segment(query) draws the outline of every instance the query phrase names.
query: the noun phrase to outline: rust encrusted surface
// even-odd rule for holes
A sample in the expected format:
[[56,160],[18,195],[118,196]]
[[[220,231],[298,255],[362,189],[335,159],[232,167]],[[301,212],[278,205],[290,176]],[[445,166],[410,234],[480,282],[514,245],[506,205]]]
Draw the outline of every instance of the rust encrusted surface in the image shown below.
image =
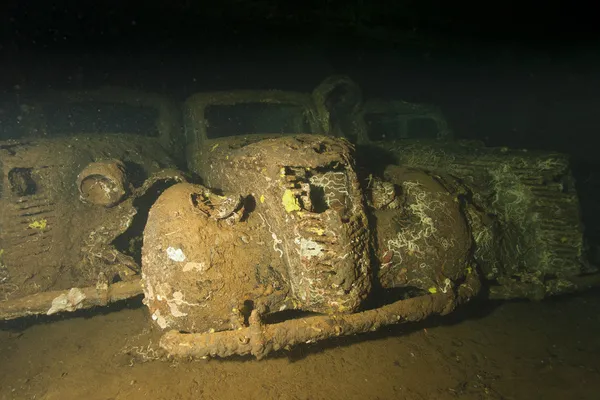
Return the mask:
[[[307,135],[265,140],[247,145],[230,145],[225,141],[213,149],[210,156],[204,160],[204,181],[213,191],[202,186],[178,185],[167,190],[152,207],[145,232],[143,252],[143,265],[146,298],[154,319],[162,328],[173,327],[190,331],[222,330],[239,327],[248,316],[242,309],[255,306],[267,306],[270,312],[291,308],[328,313],[355,312],[371,290],[371,271],[369,262],[368,233],[364,201],[352,161],[352,147],[344,140]],[[231,213],[217,211],[224,205],[235,213],[223,218],[214,217]]]
[[[164,169],[175,165],[160,144],[147,138],[122,134],[2,142],[0,152],[2,175],[2,194],[0,200],[0,240],[2,275],[0,285],[0,301],[51,290],[58,290],[94,285],[100,271],[113,279],[129,279],[140,267],[131,257],[118,250],[112,242],[128,229],[137,213],[135,199],[145,194],[153,184],[161,180],[182,180],[181,174],[173,170],[165,174]],[[117,159],[123,162],[129,176],[126,196],[111,208],[82,202],[76,183],[78,175],[89,163],[104,159]]]
[[391,166],[385,172],[385,178],[396,186],[398,204],[395,208],[385,207],[374,211],[378,246],[377,253],[381,263],[378,276],[384,288],[416,288],[432,293],[449,291],[468,274],[473,273],[475,265],[472,255],[473,243],[470,230],[464,215],[463,206],[459,199],[458,194],[449,188],[440,177],[436,178],[423,171]]
[[206,182],[209,186],[253,196],[256,207],[254,215],[262,220],[272,236],[272,249],[283,259],[289,270],[291,289],[298,308],[322,312],[349,312],[357,309],[370,290],[371,285],[368,249],[368,231],[363,194],[354,169],[352,148],[348,141],[313,135],[296,135],[292,137],[268,139],[237,148],[224,143],[213,150],[200,167]]
[[484,273],[484,277],[501,285],[497,290],[505,292],[505,297],[523,297],[523,287],[529,287],[530,292],[526,297],[538,298],[570,291],[569,285],[562,284],[561,280],[596,271],[586,260],[583,232],[579,200],[567,155],[553,152],[484,147],[480,144],[466,141],[449,142],[443,141],[407,141],[400,143],[386,143],[401,164],[411,167],[431,171],[435,174],[446,174],[459,178],[471,192],[470,201],[474,207],[467,213],[476,245],[475,258]]
[[236,329],[244,324],[244,311],[256,302],[275,308],[284,306],[287,292],[287,272],[280,261],[270,252],[271,238],[262,227],[259,219],[239,222],[244,213],[243,203],[239,203],[239,196],[218,196],[202,186],[183,183],[173,186],[165,191],[152,207],[145,230],[142,257],[142,273],[146,305],[150,308],[152,318],[160,327],[190,331],[199,331]]

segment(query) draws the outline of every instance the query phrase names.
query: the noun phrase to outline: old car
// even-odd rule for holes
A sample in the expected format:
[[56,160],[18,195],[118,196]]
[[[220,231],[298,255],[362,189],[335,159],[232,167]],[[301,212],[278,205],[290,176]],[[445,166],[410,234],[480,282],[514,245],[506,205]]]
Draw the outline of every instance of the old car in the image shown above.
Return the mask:
[[[152,207],[145,232],[142,264],[145,300],[157,325],[166,332],[160,344],[170,355],[203,357],[250,353],[260,358],[269,352],[301,343],[377,329],[381,325],[421,319],[433,314],[451,312],[456,306],[481,294],[491,298],[540,298],[587,288],[598,281],[594,267],[587,263],[577,197],[566,157],[560,154],[487,148],[476,143],[452,140],[448,125],[434,107],[362,102],[360,89],[347,77],[331,77],[310,94],[273,91],[252,91],[203,93],[190,97],[184,105],[188,168],[203,178],[203,185],[181,184],[169,188]],[[320,315],[269,323],[271,317],[285,310],[309,311]]]
[[31,314],[50,314],[103,304],[140,293],[139,279],[135,279],[140,270],[141,236],[149,206],[162,190],[171,184],[185,179],[176,162],[180,130],[179,114],[171,101],[152,94],[115,88],[103,88],[91,91],[38,93],[20,97],[20,114],[12,117],[17,121],[13,138],[0,143],[0,318],[9,319]]
[[476,245],[475,258],[485,280],[490,298],[525,298],[536,299],[577,290],[588,280],[595,281],[597,268],[588,261],[579,200],[568,156],[557,152],[485,147],[481,142],[453,139],[452,131],[440,110],[432,106],[377,99],[363,100],[358,85],[346,76],[331,76],[316,89],[335,94],[333,88],[346,94],[346,103],[353,102],[356,113],[336,113],[336,101],[326,109],[339,121],[330,121],[331,126],[340,125],[353,128],[340,130],[353,133],[346,137],[356,143],[370,171],[383,177],[389,175],[388,169],[397,165],[426,171],[433,176],[452,176],[468,189],[469,203],[479,210],[485,210],[483,218],[471,216],[470,226]]
[[[131,159],[132,151],[119,152],[100,140],[101,157],[87,156],[77,173],[59,178],[65,188],[51,199],[59,204],[69,198],[69,219],[74,211],[97,209],[91,221],[98,221],[121,206],[131,212],[110,234],[104,234],[106,223],[95,225],[86,235],[102,239],[95,248],[68,224],[67,236],[81,257],[70,263],[61,260],[50,269],[57,276],[66,271],[79,279],[44,287],[32,286],[0,304],[4,319],[32,313],[65,312],[143,293],[154,326],[164,332],[160,344],[168,355],[184,357],[207,357],[252,354],[260,359],[273,351],[306,342],[370,331],[389,324],[420,320],[434,314],[446,314],[475,297],[508,298],[534,298],[580,290],[595,282],[595,269],[586,262],[577,195],[573,188],[567,160],[563,155],[487,148],[468,142],[454,141],[447,123],[435,107],[363,99],[360,88],[346,76],[328,78],[310,94],[274,90],[197,93],[186,100],[182,108],[184,133],[179,145],[170,147],[173,139],[144,140],[145,145],[158,145],[166,154],[164,162],[148,163]],[[158,176],[168,180],[157,190],[146,190],[156,181],[140,179],[127,190],[123,172],[133,163],[149,177],[153,167],[164,169]],[[16,187],[12,201],[20,201],[40,172],[6,177],[4,187]],[[32,236],[62,225],[35,214],[19,224]],[[192,182],[173,170],[167,156],[184,152],[188,172],[199,179]],[[293,311],[313,313],[299,318],[284,318]],[[78,200],[68,197],[75,188]],[[82,137],[78,134],[68,139],[76,142]],[[91,258],[100,264],[80,262]]]
[[[203,185],[185,183],[172,186],[160,196],[150,212],[144,235],[142,266],[145,300],[155,323],[166,332],[160,344],[169,354],[181,356],[223,356],[252,353],[259,358],[275,350],[303,342],[368,331],[385,324],[421,319],[435,313],[446,313],[478,294],[480,287],[479,270],[473,257],[475,242],[470,229],[471,218],[485,218],[469,201],[470,190],[451,176],[433,176],[426,171],[391,165],[385,177],[359,175],[354,145],[334,131],[331,114],[327,112],[327,94],[323,91],[311,94],[270,91],[200,93],[186,100],[184,107],[188,168],[202,178]],[[286,310],[310,311],[322,315],[263,325],[266,318]],[[393,294],[398,301],[378,305],[377,295]],[[339,97],[328,105],[344,103],[348,97],[338,90]]]

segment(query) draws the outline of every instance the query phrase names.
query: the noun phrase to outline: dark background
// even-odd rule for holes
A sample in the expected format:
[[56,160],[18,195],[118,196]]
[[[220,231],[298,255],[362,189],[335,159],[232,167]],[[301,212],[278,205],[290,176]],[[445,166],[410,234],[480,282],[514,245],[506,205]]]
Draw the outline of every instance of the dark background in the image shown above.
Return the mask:
[[[365,88],[365,96],[379,96],[439,104],[446,113],[459,137],[486,139],[492,144],[556,148],[571,151],[595,137],[599,124],[594,117],[599,107],[600,69],[600,48],[594,20],[596,14],[583,2],[515,2],[381,1],[261,1],[221,0],[217,2],[190,1],[136,1],[116,0],[94,1],[8,1],[0,5],[0,89],[10,92],[16,84],[25,89],[91,86],[102,84],[120,84],[168,93],[181,98],[197,91],[236,88],[272,88],[309,90],[330,73],[348,73]],[[585,158],[596,158],[587,144]]]
[[[18,90],[92,87],[103,84],[121,85],[156,91],[182,99],[195,92],[219,89],[265,88],[311,91],[323,78],[334,73],[347,73],[364,88],[365,97],[384,97],[437,104],[444,111],[458,137],[483,140],[492,145],[558,150],[572,154],[578,183],[590,200],[599,186],[597,154],[600,107],[600,44],[593,2],[525,1],[484,2],[355,0],[351,1],[258,1],[222,0],[213,2],[193,1],[136,1],[116,0],[94,1],[7,1],[0,5],[0,95],[9,98]],[[588,200],[588,210],[597,208],[595,202]]]

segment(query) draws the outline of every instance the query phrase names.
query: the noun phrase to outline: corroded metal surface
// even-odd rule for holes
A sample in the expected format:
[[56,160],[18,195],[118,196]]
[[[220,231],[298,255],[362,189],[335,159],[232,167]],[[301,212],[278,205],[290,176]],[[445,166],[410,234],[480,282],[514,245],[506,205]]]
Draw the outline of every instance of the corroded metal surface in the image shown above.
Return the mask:
[[237,148],[225,142],[213,150],[200,167],[207,185],[252,196],[257,206],[254,213],[264,221],[272,235],[272,248],[289,268],[291,289],[298,308],[321,312],[349,312],[357,309],[370,290],[371,282],[368,248],[368,226],[362,190],[354,169],[351,145],[344,140],[312,135],[296,135],[292,137],[269,139]]
[[[476,246],[475,257],[482,269],[485,277],[507,287],[515,284],[521,287],[543,285],[548,279],[573,277],[595,271],[586,260],[579,202],[567,156],[559,153],[539,152],[501,148],[489,148],[470,142],[435,142],[412,141],[392,146],[392,151],[403,165],[431,171],[436,174],[447,174],[459,178],[472,193],[470,200],[474,207],[485,212],[475,212],[473,208],[467,213]],[[557,290],[549,289],[546,295],[561,294],[560,285],[554,285]],[[515,296],[520,297],[521,290],[515,290]]]
[[[157,142],[133,135],[99,135],[2,142],[0,146],[1,177],[2,183],[0,226],[0,301],[52,290],[61,290],[94,284],[99,273],[104,273],[112,280],[127,280],[132,278],[140,268],[130,252],[123,252],[134,243],[116,245],[115,241],[129,229],[138,213],[137,199],[143,197],[157,183],[185,179],[178,171],[165,172],[162,168],[174,165],[166,151]],[[81,201],[77,183],[78,174],[91,162],[102,160],[108,157],[121,160],[127,178],[127,191],[110,208]]]
[[[395,199],[387,201],[387,205],[374,208],[373,213],[375,217],[378,247],[376,252],[380,261],[378,278],[383,288],[414,288],[431,293],[446,292],[452,289],[476,268],[472,255],[473,243],[470,230],[464,215],[464,205],[459,199],[461,193],[455,191],[440,177],[434,177],[423,171],[394,166],[389,166],[384,175],[387,181],[395,186]],[[374,189],[379,187],[375,182]]]
[[292,308],[325,313],[346,313],[356,311],[371,290],[368,229],[362,193],[352,163],[351,148],[346,141],[314,136],[296,136],[265,140],[245,146],[229,148],[226,142],[214,149],[212,157],[206,160],[213,168],[204,175],[205,182],[224,191],[222,197],[200,185],[177,185],[166,191],[152,207],[145,232],[143,258],[146,300],[153,314],[153,319],[163,328],[172,327],[189,331],[219,330],[237,328],[244,323],[244,307],[266,306],[270,312]]

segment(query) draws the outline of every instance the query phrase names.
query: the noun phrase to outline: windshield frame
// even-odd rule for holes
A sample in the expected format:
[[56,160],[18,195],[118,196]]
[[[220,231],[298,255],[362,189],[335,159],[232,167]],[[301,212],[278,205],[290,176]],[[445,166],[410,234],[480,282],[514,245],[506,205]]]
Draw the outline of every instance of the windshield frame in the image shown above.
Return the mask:
[[247,103],[263,103],[296,105],[306,110],[306,116],[310,131],[301,133],[316,134],[324,134],[322,129],[314,102],[310,94],[305,93],[275,90],[236,90],[234,91],[224,91],[200,93],[191,96],[184,102],[184,130],[188,152],[196,152],[202,149],[220,142],[237,138],[268,137],[275,137],[295,135],[300,133],[276,134],[269,134],[255,133],[243,135],[235,135],[209,139],[207,132],[207,124],[205,113],[207,107],[217,105],[233,105]]
[[[121,105],[152,109],[157,111],[157,117],[154,122],[158,135],[149,136],[125,131],[121,132],[101,132],[101,136],[113,134],[126,135],[130,134],[139,137],[143,137],[149,140],[156,140],[168,151],[176,154],[182,151],[182,146],[178,144],[182,129],[180,109],[176,102],[166,97],[154,93],[119,87],[106,86],[92,90],[63,91],[49,90],[39,94],[33,93],[23,98],[22,103],[27,110],[22,116],[22,124],[27,131],[22,132],[22,137],[37,137],[41,138],[48,137],[79,136],[79,134],[72,134],[66,135],[59,133],[48,134],[47,128],[48,124],[45,114],[45,110],[48,105],[59,103],[63,105],[95,103]],[[81,135],[88,135],[92,132],[81,132]]]
[[374,140],[370,138],[367,125],[366,116],[370,114],[394,114],[403,125],[406,132],[408,129],[408,124],[409,120],[423,118],[432,120],[436,123],[438,134],[435,140],[443,140],[452,138],[453,134],[446,119],[441,111],[438,107],[426,104],[412,103],[396,100],[371,99],[365,102],[361,109],[358,117],[363,128],[359,139],[361,143],[388,143],[406,140],[428,140],[424,138],[415,137],[397,138],[381,140]]

